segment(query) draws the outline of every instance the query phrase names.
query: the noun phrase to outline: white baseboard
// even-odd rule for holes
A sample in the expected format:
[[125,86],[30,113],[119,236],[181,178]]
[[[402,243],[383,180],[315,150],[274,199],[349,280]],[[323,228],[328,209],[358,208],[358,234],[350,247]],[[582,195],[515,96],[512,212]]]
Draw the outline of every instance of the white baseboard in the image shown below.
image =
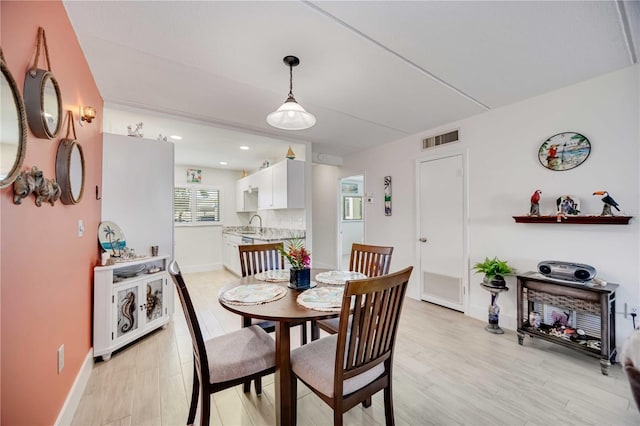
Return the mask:
[[210,263],[208,264],[186,265],[184,266],[180,264],[180,268],[183,273],[188,273],[205,272],[224,269],[222,263]]
[[90,348],[72,386],[70,391],[54,424],[62,426],[71,425],[75,413],[90,377],[94,365],[93,352],[93,348]]

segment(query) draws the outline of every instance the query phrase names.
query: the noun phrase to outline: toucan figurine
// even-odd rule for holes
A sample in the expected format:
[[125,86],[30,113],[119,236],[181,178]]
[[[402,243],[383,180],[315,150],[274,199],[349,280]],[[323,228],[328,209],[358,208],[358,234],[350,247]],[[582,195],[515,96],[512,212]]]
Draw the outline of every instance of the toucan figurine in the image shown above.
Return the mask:
[[540,190],[536,190],[531,197],[530,201],[531,201],[530,211],[529,216],[538,216],[540,215],[539,202],[541,197],[540,197],[542,192]]
[[592,194],[595,195],[603,195],[602,201],[604,204],[601,216],[614,216],[611,209],[612,205],[617,211],[620,211],[618,203],[605,191],[597,191]]

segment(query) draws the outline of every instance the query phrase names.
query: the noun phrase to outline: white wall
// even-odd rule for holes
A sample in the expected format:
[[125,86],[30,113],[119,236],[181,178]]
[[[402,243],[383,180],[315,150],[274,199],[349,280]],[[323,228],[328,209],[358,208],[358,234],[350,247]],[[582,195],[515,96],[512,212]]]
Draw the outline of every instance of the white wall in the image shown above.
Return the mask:
[[337,259],[337,219],[339,211],[337,190],[339,180],[341,176],[341,169],[335,166],[314,164],[312,168],[312,197],[313,219],[312,229],[314,237],[312,249],[312,263],[314,267],[338,268]]
[[[103,179],[101,191],[102,201],[101,221],[113,221],[123,231],[129,248],[133,248],[138,255],[150,255],[151,245],[159,245],[159,255],[173,255],[173,214],[172,210],[173,180],[174,145],[168,142],[103,133]],[[90,200],[94,195],[93,188],[84,187],[84,198]]]
[[186,168],[197,168],[202,170],[202,185],[220,188],[221,204],[221,223],[216,225],[188,226],[175,226],[175,258],[184,272],[194,272],[221,269],[223,264],[222,255],[222,226],[232,226],[246,224],[240,214],[236,214],[235,189],[236,181],[242,176],[239,171],[198,167],[186,165],[175,165],[175,185],[182,185],[187,183]]
[[[455,147],[443,146],[429,152],[439,154],[454,149],[466,149],[468,156],[467,174],[469,215],[468,220],[470,265],[489,256],[504,258],[519,271],[533,270],[539,261],[549,259],[575,261],[595,265],[600,278],[621,284],[617,294],[617,340],[619,344],[631,330],[631,321],[621,316],[624,302],[640,305],[640,238],[639,227],[640,179],[638,168],[640,161],[640,101],[640,66],[632,67],[467,119],[401,139],[345,158],[343,173],[365,171],[366,192],[374,194],[374,204],[366,204],[366,239],[368,243],[395,246],[392,269],[397,270],[409,265],[418,267],[416,249],[416,159],[428,157],[420,151],[420,139],[453,129],[460,129],[460,141]],[[588,225],[516,224],[511,216],[528,213],[529,198],[536,188],[543,191],[542,212],[553,210],[553,201],[558,195],[573,194],[581,199],[583,214],[600,213],[602,204],[598,198],[591,195],[595,190],[607,190],[620,204],[625,213],[635,216],[630,225]],[[576,131],[588,137],[592,145],[591,155],[583,165],[570,171],[556,172],[541,167],[537,158],[538,148],[547,137],[563,131]],[[477,284],[479,277],[471,273],[467,314],[485,321],[489,295]],[[516,304],[515,278],[509,278],[511,290],[500,297],[501,326],[515,328]],[[383,178],[386,174],[393,177],[393,216],[385,217],[383,209]],[[323,229],[324,245],[331,246],[329,228],[335,220],[331,213],[314,219],[314,229]],[[414,271],[410,285],[409,296],[418,298],[418,271]],[[328,202],[337,197],[323,192],[321,199]],[[327,192],[333,186],[327,177]],[[316,188],[322,185],[314,183],[314,202]]]

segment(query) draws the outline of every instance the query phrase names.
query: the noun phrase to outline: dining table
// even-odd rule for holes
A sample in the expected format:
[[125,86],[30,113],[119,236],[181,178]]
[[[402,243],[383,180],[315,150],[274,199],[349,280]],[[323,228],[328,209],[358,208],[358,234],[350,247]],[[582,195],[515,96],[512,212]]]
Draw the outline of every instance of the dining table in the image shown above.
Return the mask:
[[[339,312],[330,312],[311,309],[304,307],[297,303],[297,298],[305,290],[299,290],[288,288],[285,296],[277,300],[266,303],[241,305],[230,303],[222,297],[226,292],[238,286],[252,284],[264,284],[266,281],[260,281],[252,275],[238,279],[222,288],[218,295],[219,302],[225,309],[242,316],[275,322],[276,369],[274,379],[275,395],[276,425],[296,425],[296,398],[291,385],[293,379],[290,361],[290,354],[291,346],[290,331],[291,327],[308,321],[339,317]],[[329,271],[328,269],[311,268],[311,281],[319,273]],[[332,287],[336,286],[318,282],[316,286],[321,287],[327,286]],[[289,282],[282,282],[277,284],[288,287]]]

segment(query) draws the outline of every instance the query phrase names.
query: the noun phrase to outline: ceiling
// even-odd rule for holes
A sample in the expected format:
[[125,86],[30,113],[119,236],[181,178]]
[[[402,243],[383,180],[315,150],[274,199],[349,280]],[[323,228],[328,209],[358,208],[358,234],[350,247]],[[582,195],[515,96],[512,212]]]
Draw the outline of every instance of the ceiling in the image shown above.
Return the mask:
[[[199,122],[206,130],[199,140],[194,160],[205,158],[201,148],[217,149],[228,142],[229,132],[239,131],[247,138],[313,143],[313,152],[342,156],[509,104],[632,65],[640,55],[640,3],[635,1],[500,2],[300,1],[271,2],[173,1],[162,2],[142,1],[113,2],[93,1],[65,1],[65,6],[106,105],[132,112],[137,107],[171,116],[177,121]],[[292,53],[302,61],[293,71],[293,91],[298,102],[317,117],[317,125],[310,129],[290,133],[267,126],[265,117],[287,98],[289,73],[281,58]],[[137,112],[117,126],[139,122]],[[183,147],[197,141],[183,140]]]

